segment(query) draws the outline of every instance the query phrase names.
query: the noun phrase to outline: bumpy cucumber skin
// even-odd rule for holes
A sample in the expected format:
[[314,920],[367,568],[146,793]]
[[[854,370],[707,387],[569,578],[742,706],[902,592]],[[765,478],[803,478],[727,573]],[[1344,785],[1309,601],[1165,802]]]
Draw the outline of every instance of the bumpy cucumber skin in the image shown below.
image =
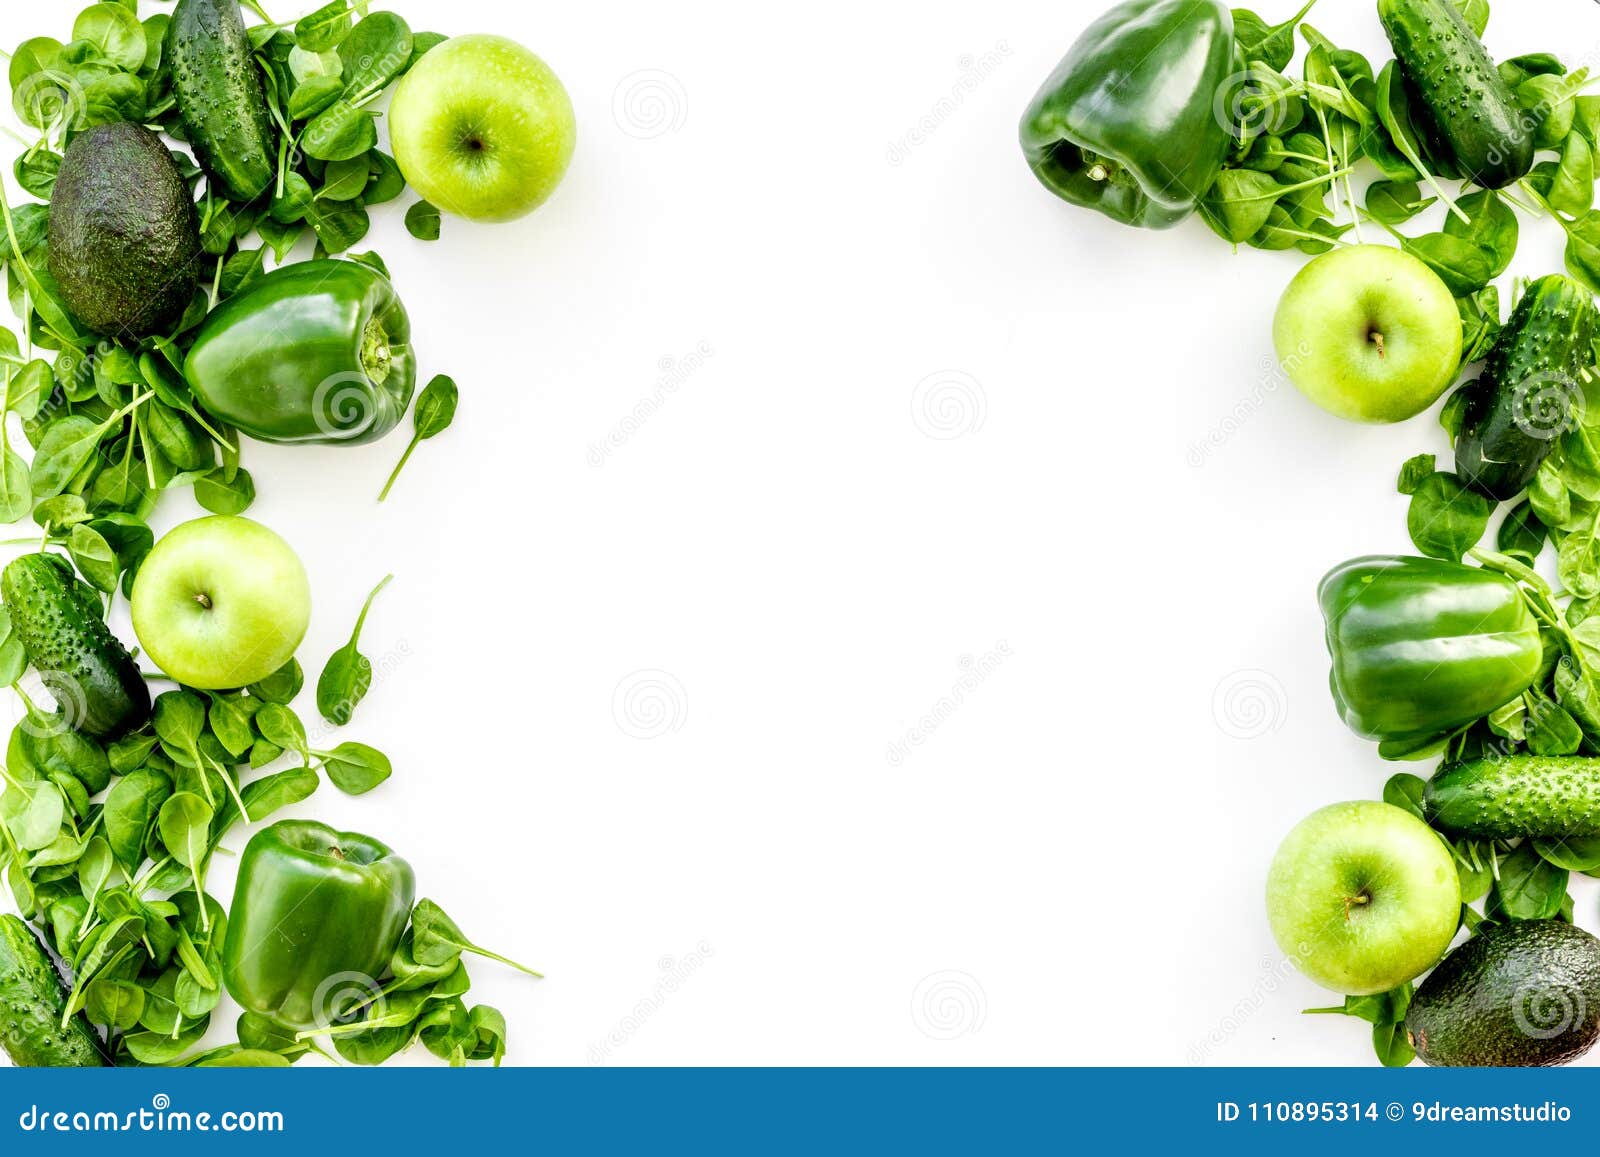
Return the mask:
[[1480,378],[1468,386],[1455,448],[1456,473],[1471,487],[1498,501],[1510,500],[1528,486],[1566,428],[1573,405],[1581,398],[1582,381],[1594,358],[1593,349],[1600,318],[1590,292],[1565,276],[1551,275],[1529,286],[1489,355]]
[[81,1015],[70,1018],[64,1031],[60,1025],[68,1001],[59,976],[38,940],[19,918],[0,914],[0,1046],[18,1067],[105,1067],[107,1063],[100,1042]]
[[1426,816],[1433,825],[1458,835],[1495,839],[1600,837],[1600,760],[1587,758],[1521,755],[1465,761],[1446,766],[1427,783],[1423,803]]
[[1430,113],[1436,134],[1464,175],[1485,188],[1501,188],[1514,183],[1530,173],[1535,157],[1533,134],[1524,123],[1520,107],[1475,33],[1451,0],[1378,0],[1379,15],[1401,68]]
[[1425,1064],[1433,1066],[1549,1066],[1567,1063],[1588,1051],[1600,1035],[1600,940],[1560,920],[1516,921],[1485,929],[1449,954],[1417,988],[1403,1024],[1409,1041]]
[[0,574],[0,594],[22,647],[76,730],[100,740],[113,740],[144,724],[152,715],[149,691],[133,657],[109,629],[90,590],[54,559],[44,554],[30,554],[11,561]]
[[203,169],[233,201],[252,201],[263,194],[276,177],[276,148],[261,78],[254,62],[237,0],[180,0],[170,20],[164,53],[171,69],[175,94],[188,139]]

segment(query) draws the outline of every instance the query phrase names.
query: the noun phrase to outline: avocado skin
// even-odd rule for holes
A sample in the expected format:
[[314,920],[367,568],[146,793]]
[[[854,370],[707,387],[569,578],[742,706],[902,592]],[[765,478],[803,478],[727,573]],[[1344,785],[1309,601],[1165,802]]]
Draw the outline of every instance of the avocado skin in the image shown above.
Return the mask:
[[1416,990],[1404,1022],[1408,1040],[1426,1064],[1437,1066],[1552,1066],[1566,1063],[1584,1054],[1600,1036],[1600,939],[1558,919],[1516,922],[1483,930],[1447,956]]
[[136,340],[166,330],[179,321],[197,289],[201,242],[197,212],[187,185],[161,140],[141,125],[117,123],[91,128],[74,139],[63,159],[51,197],[48,237],[49,270],[59,285],[61,298],[75,319],[92,332]]

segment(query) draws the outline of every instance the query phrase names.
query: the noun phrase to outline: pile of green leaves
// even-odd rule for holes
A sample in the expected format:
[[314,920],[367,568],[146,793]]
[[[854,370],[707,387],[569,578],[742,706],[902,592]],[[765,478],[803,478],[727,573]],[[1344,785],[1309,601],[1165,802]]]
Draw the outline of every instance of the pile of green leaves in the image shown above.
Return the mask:
[[[138,19],[136,0],[117,0],[80,12],[67,41],[33,38],[10,55],[9,77],[18,116],[39,134],[13,166],[16,180],[42,203],[11,205],[0,186],[0,256],[22,337],[0,328],[0,431],[14,413],[33,452],[30,465],[0,432],[0,522],[34,517],[40,549],[60,550],[108,608],[119,591],[125,597],[155,539],[147,520],[164,490],[190,485],[200,505],[213,513],[240,514],[254,501],[254,481],[240,462],[240,436],[201,408],[180,374],[189,341],[208,312],[283,261],[302,238],[312,238],[314,261],[346,253],[368,233],[371,207],[400,197],[406,185],[393,159],[378,149],[372,103],[443,36],[413,32],[393,12],[367,12],[364,0],[336,0],[292,25],[277,24],[246,0],[263,22],[249,30],[279,138],[279,170],[270,196],[251,204],[230,202],[182,151],[172,154],[195,192],[212,276],[173,331],[133,346],[83,333],[61,303],[46,260],[48,198],[71,137],[95,125],[131,119],[184,140],[162,53],[167,15]],[[222,694],[179,687],[157,697],[151,724],[104,746],[29,701],[21,685],[28,659],[0,608],[0,684],[14,687],[26,706],[0,769],[0,867],[21,914],[43,928],[75,979],[67,1015],[83,1012],[105,1032],[117,1064],[287,1064],[316,1047],[249,1013],[240,1018],[237,1045],[197,1051],[221,996],[221,952],[227,916],[205,889],[208,871],[228,833],[312,796],[324,776],[348,795],[369,792],[392,774],[389,758],[371,746],[347,740],[328,750],[315,749],[292,705],[305,680],[297,660],[252,687]],[[358,1063],[377,1063],[417,1041],[451,1063],[502,1058],[505,1022],[495,1009],[463,1003],[469,983],[460,954],[480,952],[434,903],[421,903],[378,999],[329,1029],[339,1053]],[[368,598],[347,644],[331,656],[316,687],[319,713],[343,726],[372,685],[372,662],[358,650],[362,626],[384,579]],[[455,384],[441,375],[420,396],[410,452],[449,425],[458,401]],[[405,216],[414,237],[438,238],[438,211],[420,201]],[[381,256],[348,255],[387,274]]]
[[[1444,144],[1436,139],[1420,99],[1393,59],[1376,69],[1362,53],[1340,48],[1304,21],[1311,3],[1289,20],[1273,26],[1246,8],[1235,10],[1236,37],[1247,64],[1241,88],[1231,94],[1235,148],[1200,211],[1213,230],[1233,244],[1320,254],[1347,240],[1361,241],[1363,224],[1376,226],[1433,269],[1457,297],[1467,336],[1465,363],[1480,359],[1492,343],[1500,323],[1498,294],[1491,283],[1507,270],[1518,245],[1519,225],[1513,206],[1532,214],[1549,213],[1570,235],[1566,258],[1571,274],[1600,293],[1600,212],[1594,209],[1596,157],[1600,147],[1600,96],[1584,96],[1590,70],[1569,71],[1554,55],[1541,53],[1504,60],[1498,67],[1525,115],[1537,148],[1547,155],[1514,193],[1481,189],[1465,181],[1454,194],[1445,186],[1462,179]],[[1448,211],[1441,230],[1411,237],[1398,228],[1437,203]],[[1490,19],[1487,0],[1454,0],[1480,36]],[[1287,74],[1296,52],[1295,30],[1308,46],[1297,78]],[[1357,198],[1355,176],[1365,163],[1376,176]]]
[[[1539,628],[1544,650],[1540,672],[1526,692],[1443,740],[1411,745],[1384,743],[1379,752],[1388,759],[1459,761],[1520,755],[1600,757],[1600,614],[1600,577],[1586,597],[1558,591],[1533,568],[1548,538],[1533,500],[1522,501],[1503,521],[1497,533],[1498,551],[1477,547],[1497,504],[1462,486],[1454,475],[1436,470],[1433,455],[1418,455],[1403,466],[1398,488],[1412,497],[1408,522],[1415,546],[1432,557],[1462,562],[1466,557],[1515,581]],[[1567,888],[1573,872],[1600,878],[1600,838],[1507,841],[1462,839],[1440,831],[1457,867],[1463,904],[1460,926],[1472,933],[1483,925],[1520,920],[1573,919],[1574,901]],[[1378,997],[1347,997],[1343,1008],[1308,1010],[1347,1013],[1372,1021],[1375,1051],[1384,1065],[1408,1065],[1414,1055],[1400,1027],[1412,992],[1410,984]],[[1389,778],[1381,798],[1427,821],[1423,805],[1424,779],[1401,772]],[[1564,574],[1576,574],[1570,549],[1563,562]],[[1588,577],[1596,564],[1584,563],[1582,573]]]
[[[391,761],[370,745],[344,740],[328,751],[312,746],[305,725],[291,706],[305,682],[297,659],[255,685],[227,693],[179,687],[156,696],[151,723],[106,746],[71,729],[64,713],[35,706],[22,685],[28,658],[0,607],[0,681],[16,690],[27,713],[11,734],[0,773],[0,866],[20,914],[42,927],[74,978],[66,1015],[83,1013],[106,1033],[108,1051],[119,1065],[285,1065],[318,1048],[314,1039],[327,1036],[340,1056],[356,1064],[379,1064],[417,1042],[454,1065],[503,1058],[506,1034],[504,1017],[488,1005],[469,1007],[463,999],[471,984],[462,956],[476,953],[536,976],[540,974],[471,942],[434,901],[421,901],[379,987],[318,1031],[293,1035],[252,1012],[239,1017],[237,1044],[200,1050],[220,998],[226,912],[206,891],[206,878],[226,835],[312,797],[324,776],[347,795],[364,795],[391,777]],[[105,517],[46,529],[107,597],[128,579],[117,551],[139,558],[150,547],[148,530]],[[370,688],[373,667],[358,645],[368,611],[390,575],[368,595],[348,642],[331,655],[316,689],[320,714],[343,725]],[[116,546],[102,563],[85,536]]]
[[424,899],[414,907],[409,926],[391,959],[388,974],[377,991],[359,999],[332,1025],[297,1034],[290,1040],[280,1035],[278,1052],[291,1057],[293,1049],[309,1050],[314,1039],[327,1036],[340,1056],[355,1064],[378,1065],[419,1041],[432,1053],[456,1066],[488,1059],[498,1066],[505,1050],[506,1025],[501,1013],[487,1005],[467,1006],[462,997],[471,984],[462,955],[473,954],[501,962],[536,978],[542,974],[470,942],[455,923],[433,900]]
[[[82,331],[61,302],[47,262],[48,203],[64,153],[74,136],[96,125],[135,120],[183,142],[183,127],[162,53],[169,15],[138,17],[136,0],[94,4],[79,13],[65,42],[49,37],[30,38],[9,55],[8,77],[17,116],[37,134],[12,167],[19,185],[40,202],[11,206],[0,188],[0,249],[11,307],[21,322],[21,339],[0,330],[0,429],[14,413],[33,452],[31,465],[0,435],[0,521],[15,522],[61,495],[80,502],[93,517],[124,515],[146,520],[163,490],[192,485],[197,501],[212,513],[241,513],[254,501],[254,481],[240,464],[240,436],[204,411],[185,383],[180,369],[196,331],[210,309],[253,284],[308,236],[314,260],[342,254],[388,273],[377,253],[350,253],[369,231],[372,208],[402,196],[407,185],[392,157],[378,148],[373,103],[443,36],[414,32],[393,12],[367,12],[365,1],[336,0],[293,24],[277,24],[251,3],[262,22],[248,29],[279,141],[278,172],[270,195],[252,203],[233,202],[212,186],[185,151],[172,156],[195,192],[209,277],[173,330],[131,346]],[[419,201],[406,216],[414,237],[438,237],[438,212]]]
[[[125,1063],[164,1064],[183,1058],[204,1033],[220,996],[221,908],[205,891],[206,874],[225,836],[241,823],[259,823],[280,809],[311,797],[324,773],[340,790],[359,795],[389,778],[390,760],[369,745],[346,741],[329,750],[315,749],[290,704],[304,682],[294,659],[266,680],[239,691],[213,694],[180,687],[156,696],[152,721],[138,732],[105,746],[71,729],[60,713],[47,713],[27,699],[21,684],[27,661],[4,613],[0,611],[0,675],[22,695],[27,713],[10,736],[0,777],[0,864],[20,914],[50,930],[53,944],[74,975],[70,1012],[82,1011],[108,1031],[116,1057]],[[288,754],[295,766],[248,779]]]

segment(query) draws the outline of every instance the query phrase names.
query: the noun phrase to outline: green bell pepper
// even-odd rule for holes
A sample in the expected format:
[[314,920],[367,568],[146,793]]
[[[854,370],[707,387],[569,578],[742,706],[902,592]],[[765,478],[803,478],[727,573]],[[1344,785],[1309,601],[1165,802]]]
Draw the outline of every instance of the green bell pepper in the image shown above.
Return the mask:
[[1361,736],[1403,749],[1420,748],[1494,711],[1525,691],[1540,673],[1543,651],[1538,624],[1516,584],[1498,572],[1434,559],[1411,557],[1366,557],[1336,567],[1321,582],[1318,593],[1332,665],[1330,683],[1336,706],[1347,725]]
[[269,442],[365,443],[385,435],[403,418],[417,381],[407,313],[389,281],[370,267],[352,261],[322,260],[299,263],[273,271],[214,310],[201,326],[184,365],[185,379],[209,412],[252,437]]
[[1226,95],[1229,78],[1244,69],[1230,8],[1216,0],[1128,0],[1105,14],[1081,36],[1034,97],[1021,122],[1019,140],[1037,179],[1059,197],[1137,227],[1168,228],[1190,215],[1215,182],[1232,142],[1230,123],[1216,108]]
[[350,1011],[352,1004],[372,999],[407,926],[415,894],[413,870],[387,846],[366,836],[339,832],[314,821],[286,820],[259,831],[248,843],[241,857],[223,952],[223,973],[227,990],[242,1007],[297,1030],[324,1027]]

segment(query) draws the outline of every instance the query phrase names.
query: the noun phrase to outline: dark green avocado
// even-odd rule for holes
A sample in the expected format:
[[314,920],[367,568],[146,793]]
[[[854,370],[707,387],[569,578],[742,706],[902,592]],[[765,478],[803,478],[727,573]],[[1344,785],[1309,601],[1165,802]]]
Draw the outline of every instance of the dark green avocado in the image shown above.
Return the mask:
[[198,216],[188,187],[160,138],[141,126],[128,122],[93,127],[75,138],[63,158],[51,197],[48,240],[49,268],[59,286],[61,298],[76,320],[91,331],[120,339],[135,340],[168,330],[180,319],[197,289],[201,249]]
[[1561,920],[1539,920],[1488,927],[1445,957],[1415,992],[1403,1025],[1409,1042],[1426,1064],[1438,1066],[1548,1066],[1568,1063],[1585,1053],[1600,1036],[1600,939]]

